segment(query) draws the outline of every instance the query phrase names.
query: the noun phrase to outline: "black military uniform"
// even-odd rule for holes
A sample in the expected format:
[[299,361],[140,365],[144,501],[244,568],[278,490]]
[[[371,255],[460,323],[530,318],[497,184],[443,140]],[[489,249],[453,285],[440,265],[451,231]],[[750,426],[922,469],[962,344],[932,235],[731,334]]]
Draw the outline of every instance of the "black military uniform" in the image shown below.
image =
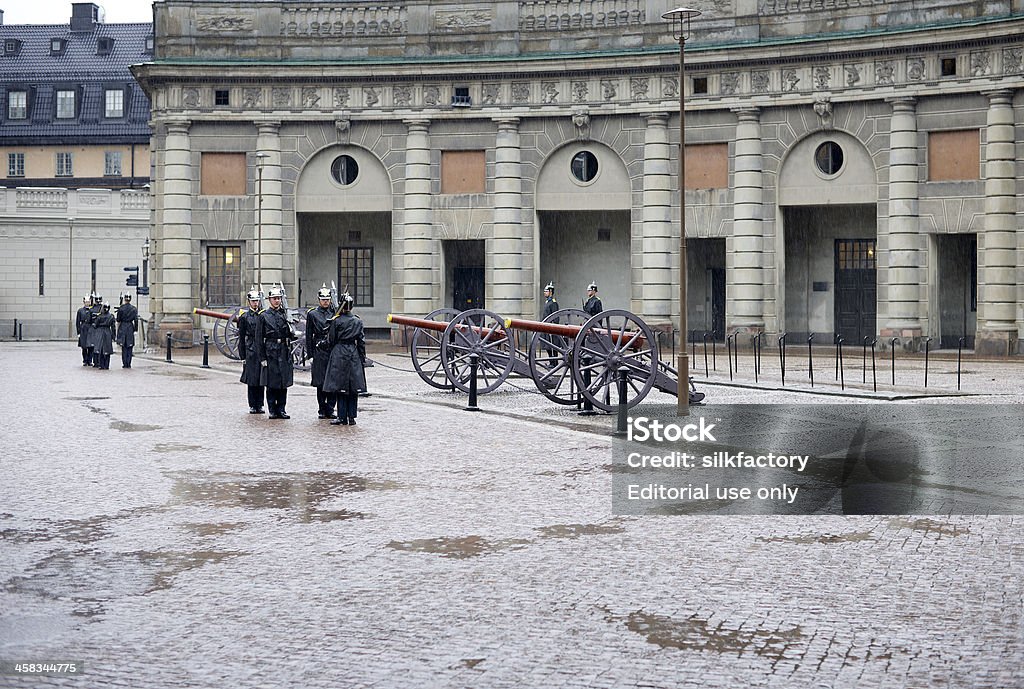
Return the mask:
[[603,305],[601,300],[597,295],[597,284],[592,282],[588,287],[588,297],[584,302],[583,309],[589,316],[594,316],[603,311]]
[[119,306],[116,316],[117,328],[116,341],[121,348],[122,368],[131,368],[136,333],[138,326],[138,311],[131,303],[131,295],[125,295],[123,304]]
[[90,328],[89,341],[91,365],[98,368],[100,356],[97,347],[97,334],[95,325],[97,319],[102,313],[102,297],[94,292],[93,299],[93,305],[90,312],[90,318],[89,322]]
[[287,390],[293,383],[293,366],[291,354],[291,341],[297,338],[292,329],[281,301],[284,295],[283,288],[272,288],[269,293],[271,307],[261,312],[259,316],[257,341],[258,353],[262,368],[261,381],[266,387],[267,402],[270,419],[287,419],[291,417],[286,412]]
[[257,340],[259,321],[261,295],[258,291],[254,290],[248,293],[249,310],[240,312],[237,321],[239,354],[244,363],[240,382],[246,383],[250,414],[263,414],[264,410],[265,389],[261,382],[261,365],[258,351]]
[[115,331],[115,317],[110,312],[110,304],[105,302],[102,306],[102,311],[93,322],[93,331],[94,353],[98,360],[98,368],[104,370],[109,369],[110,356],[113,352],[113,343]]
[[363,322],[351,313],[352,297],[346,294],[342,298],[341,312],[331,321],[330,332],[330,342],[332,347],[325,377],[324,388],[327,392],[337,393],[338,407],[338,418],[332,421],[332,425],[356,425],[358,393],[367,390],[364,369],[366,357]]
[[82,352],[82,356],[83,366],[90,366],[92,357],[91,334],[91,326],[90,322],[92,315],[92,311],[91,296],[83,298],[83,305],[78,311],[76,315],[76,332],[78,335],[78,345]]
[[324,390],[324,379],[331,350],[329,339],[330,322],[335,313],[330,307],[331,291],[324,285],[318,292],[319,305],[307,311],[305,335],[307,351],[311,357],[311,385],[317,389],[318,415],[319,419],[335,418],[334,409],[336,402],[336,396]]
[[545,320],[549,316],[559,310],[559,305],[554,296],[554,284],[549,282],[549,284],[545,287],[544,292],[546,300],[541,315],[541,320]]

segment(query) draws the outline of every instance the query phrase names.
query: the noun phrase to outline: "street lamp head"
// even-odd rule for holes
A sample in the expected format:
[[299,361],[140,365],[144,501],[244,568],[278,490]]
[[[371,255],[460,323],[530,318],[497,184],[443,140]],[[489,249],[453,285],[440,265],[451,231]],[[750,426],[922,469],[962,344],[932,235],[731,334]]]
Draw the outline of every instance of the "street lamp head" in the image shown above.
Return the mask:
[[691,19],[701,14],[700,10],[684,7],[678,7],[662,14],[662,19],[671,22],[674,36],[677,40],[686,41],[689,37]]
[[270,154],[263,152],[258,152],[254,155],[257,159],[257,163],[260,167],[264,164],[267,158],[270,158]]

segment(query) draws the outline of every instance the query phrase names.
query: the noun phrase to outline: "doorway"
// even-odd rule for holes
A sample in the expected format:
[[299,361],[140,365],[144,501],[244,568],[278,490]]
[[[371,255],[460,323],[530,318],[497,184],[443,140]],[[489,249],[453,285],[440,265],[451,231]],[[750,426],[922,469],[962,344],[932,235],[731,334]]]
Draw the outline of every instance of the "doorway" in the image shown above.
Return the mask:
[[876,260],[874,239],[835,239],[835,333],[849,343],[861,343],[865,337],[874,337],[876,330]]
[[485,308],[485,251],[484,240],[444,240],[442,244],[445,264],[446,283],[448,287],[446,301],[451,304],[451,308],[461,311],[470,309]]
[[977,237],[973,234],[937,235],[938,297],[940,348],[958,348],[960,338],[964,337],[964,347],[973,350],[977,319]]

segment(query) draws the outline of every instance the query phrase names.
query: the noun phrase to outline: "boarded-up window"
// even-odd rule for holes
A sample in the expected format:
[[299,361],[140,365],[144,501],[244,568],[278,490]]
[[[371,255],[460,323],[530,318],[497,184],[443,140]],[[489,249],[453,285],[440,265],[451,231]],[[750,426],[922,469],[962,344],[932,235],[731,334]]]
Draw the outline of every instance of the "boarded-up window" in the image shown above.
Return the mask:
[[980,178],[980,131],[972,130],[934,132],[928,133],[928,181],[961,180],[975,180]]
[[485,184],[486,176],[486,163],[484,151],[443,151],[441,159],[441,194],[450,194],[484,193],[486,188]]
[[685,147],[685,189],[728,188],[728,144],[714,144],[690,145]]
[[246,157],[244,153],[202,153],[201,160],[201,195],[242,196],[246,194]]

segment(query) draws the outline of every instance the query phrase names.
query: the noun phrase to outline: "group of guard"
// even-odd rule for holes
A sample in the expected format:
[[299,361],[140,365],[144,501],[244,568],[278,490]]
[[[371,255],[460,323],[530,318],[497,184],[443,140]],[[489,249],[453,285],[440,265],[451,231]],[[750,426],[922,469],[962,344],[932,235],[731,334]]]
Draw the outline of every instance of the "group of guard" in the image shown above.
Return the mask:
[[[365,372],[366,356],[363,322],[351,312],[355,300],[347,293],[340,294],[335,305],[333,291],[324,285],[317,293],[318,305],[308,311],[306,318],[306,351],[311,353],[312,386],[316,388],[318,404],[318,419],[331,419],[331,425],[356,425],[357,407],[359,393],[366,390]],[[269,307],[263,309],[263,294],[255,288],[247,293],[248,309],[238,316],[239,354],[245,362],[240,380],[248,386],[249,414],[263,414],[265,397],[270,419],[287,419],[291,416],[286,412],[287,390],[294,382],[291,342],[299,338],[290,322],[284,304],[284,287],[274,286],[268,292]]]
[[111,314],[111,304],[95,293],[83,297],[83,304],[76,314],[76,331],[78,335],[78,345],[82,352],[82,366],[90,366],[103,370],[108,370],[115,341],[121,347],[122,368],[131,369],[135,340],[135,334],[138,328],[138,311],[131,302],[131,294],[122,295],[120,304],[115,314]]
[[[590,316],[594,316],[603,311],[603,305],[601,300],[598,295],[598,288],[595,282],[591,282],[587,288],[587,296],[583,301],[583,310]],[[544,289],[544,293],[545,301],[541,316],[541,320],[543,320],[560,309],[559,305],[554,296],[555,288],[553,282],[549,282]]]

